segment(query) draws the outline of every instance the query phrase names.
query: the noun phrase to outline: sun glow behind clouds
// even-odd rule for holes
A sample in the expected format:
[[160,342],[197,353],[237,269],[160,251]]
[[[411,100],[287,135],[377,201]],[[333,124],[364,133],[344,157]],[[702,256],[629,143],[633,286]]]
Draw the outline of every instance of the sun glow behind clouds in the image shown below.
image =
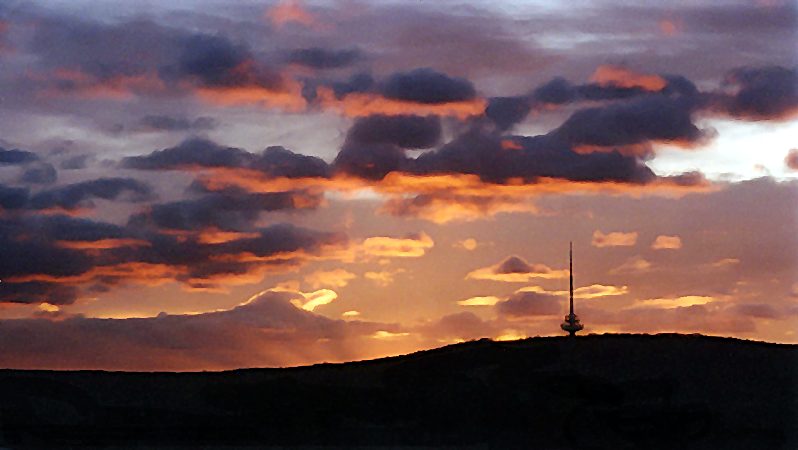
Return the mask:
[[692,170],[701,170],[708,179],[724,181],[741,181],[769,175],[783,179],[798,178],[798,172],[790,172],[786,166],[784,159],[790,149],[796,147],[798,132],[798,121],[789,121],[780,123],[764,122],[747,122],[725,119],[708,119],[698,123],[700,128],[714,128],[718,135],[704,147],[694,150],[686,150],[664,144],[657,144],[658,149],[656,157],[647,164],[659,175],[670,175]]

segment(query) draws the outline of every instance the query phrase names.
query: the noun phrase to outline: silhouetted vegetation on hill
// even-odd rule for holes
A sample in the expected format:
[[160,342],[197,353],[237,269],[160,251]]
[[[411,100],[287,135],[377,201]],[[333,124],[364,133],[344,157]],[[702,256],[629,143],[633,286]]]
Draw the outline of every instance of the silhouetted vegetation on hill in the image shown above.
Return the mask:
[[251,369],[214,373],[131,373],[88,371],[67,372],[0,370],[0,447],[138,446],[142,447],[187,445],[224,446],[430,446],[563,449],[613,448],[754,449],[796,448],[798,419],[798,346],[773,344],[693,335],[592,335],[575,338],[535,338],[511,342],[475,341],[409,355],[361,362],[281,369]]

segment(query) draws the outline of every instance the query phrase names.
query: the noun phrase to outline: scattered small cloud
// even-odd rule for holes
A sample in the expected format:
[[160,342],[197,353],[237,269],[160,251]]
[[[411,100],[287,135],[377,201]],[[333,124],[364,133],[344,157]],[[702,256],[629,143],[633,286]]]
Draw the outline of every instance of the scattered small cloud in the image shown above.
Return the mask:
[[635,273],[644,272],[650,270],[652,265],[650,262],[639,256],[635,256],[626,260],[624,263],[610,271],[611,274],[631,273]]
[[719,260],[712,263],[711,262],[711,267],[716,268],[723,268],[732,266],[736,265],[740,263],[740,260],[736,258],[724,258]]
[[471,251],[475,250],[479,245],[475,238],[468,238],[457,242],[452,245],[456,248],[465,249],[463,250]]
[[501,263],[488,267],[475,270],[467,274],[466,279],[489,280],[507,282],[526,282],[533,278],[551,279],[556,278],[563,278],[568,275],[568,271],[564,269],[560,270],[553,269],[543,264],[531,264],[526,262],[523,258],[516,256],[510,256]]
[[434,242],[427,233],[421,232],[422,233],[413,234],[400,238],[380,236],[370,237],[363,241],[362,248],[367,255],[382,257],[419,257],[424,256],[426,252],[434,246]]
[[651,248],[656,250],[671,249],[679,249],[682,247],[682,243],[681,238],[678,236],[658,235],[652,244]]
[[637,232],[612,232],[605,234],[599,230],[595,230],[593,234],[592,245],[599,248],[607,247],[626,246],[634,246],[637,240],[638,234]]
[[631,306],[625,309],[640,309],[644,308],[669,309],[705,305],[717,301],[718,299],[711,296],[689,295],[685,296],[668,298],[657,298],[638,300]]
[[399,338],[406,337],[411,334],[407,332],[392,332],[384,330],[379,330],[370,336],[375,339],[394,339]]
[[365,273],[364,277],[382,287],[384,287],[394,283],[396,274],[405,272],[405,270],[400,268],[401,269],[378,271],[380,272],[370,271]]

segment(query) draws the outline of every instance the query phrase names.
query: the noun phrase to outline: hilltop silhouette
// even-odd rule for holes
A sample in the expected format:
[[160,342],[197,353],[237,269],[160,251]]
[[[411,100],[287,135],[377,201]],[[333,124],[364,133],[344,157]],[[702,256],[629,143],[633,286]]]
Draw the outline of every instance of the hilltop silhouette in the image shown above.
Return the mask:
[[368,361],[281,369],[250,369],[211,373],[137,373],[86,371],[73,372],[0,370],[0,447],[48,447],[111,446],[120,447],[194,446],[389,447],[416,446],[436,447],[582,449],[597,448],[766,449],[795,448],[798,419],[798,346],[691,335],[655,335],[591,335],[580,337],[534,338],[510,342],[474,341],[408,355]]

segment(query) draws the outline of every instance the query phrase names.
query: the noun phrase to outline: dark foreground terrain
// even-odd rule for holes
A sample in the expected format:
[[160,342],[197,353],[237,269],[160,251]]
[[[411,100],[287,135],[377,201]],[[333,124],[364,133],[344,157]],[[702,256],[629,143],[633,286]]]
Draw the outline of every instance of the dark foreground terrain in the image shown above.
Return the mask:
[[119,448],[287,446],[505,448],[563,449],[568,448],[759,449],[798,448],[798,346],[767,344],[732,339],[677,335],[593,335],[576,338],[538,338],[512,342],[475,341],[405,356],[364,362],[285,369],[256,369],[217,373],[122,373],[90,371],[68,372],[0,370],[0,447],[17,448],[33,447],[52,448],[95,446]]

